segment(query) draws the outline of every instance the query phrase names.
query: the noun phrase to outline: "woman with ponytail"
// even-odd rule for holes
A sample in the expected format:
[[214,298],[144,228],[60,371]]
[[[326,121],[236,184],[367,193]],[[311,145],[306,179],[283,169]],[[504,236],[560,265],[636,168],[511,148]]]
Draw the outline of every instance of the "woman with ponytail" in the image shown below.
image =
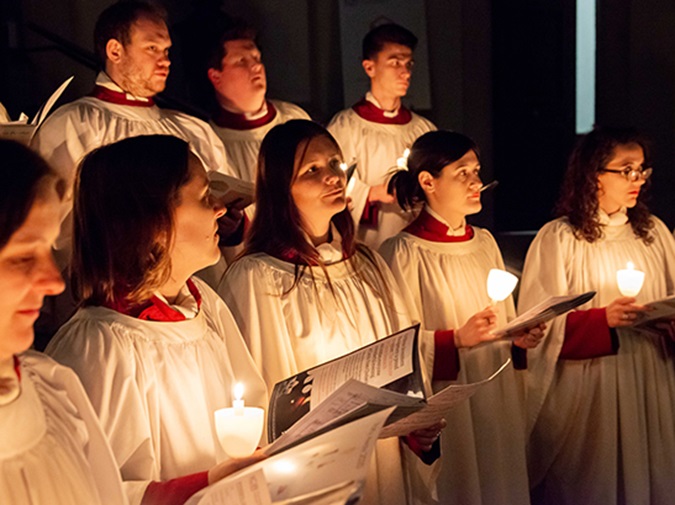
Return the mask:
[[[541,326],[531,329],[512,344],[508,341],[495,341],[493,330],[505,325],[515,314],[512,297],[492,305],[486,291],[486,281],[490,268],[505,268],[496,240],[488,231],[467,224],[466,217],[481,211],[480,151],[471,139],[461,134],[448,131],[436,131],[424,134],[416,140],[411,149],[407,170],[399,170],[390,181],[401,207],[410,211],[419,211],[417,218],[399,234],[384,242],[380,251],[390,266],[415,319],[419,319],[426,330],[435,330],[436,343],[445,342],[452,350],[458,383],[471,383],[488,377],[513,355],[513,363],[522,369],[525,359],[525,349],[537,345],[542,332]],[[514,366],[510,366],[494,380],[486,385],[469,400],[453,409],[446,418],[452,428],[442,438],[442,453],[447,454],[438,481],[440,503],[460,503],[464,505],[511,504],[529,504],[529,491],[525,456],[523,378]],[[437,382],[435,387],[448,384]]]

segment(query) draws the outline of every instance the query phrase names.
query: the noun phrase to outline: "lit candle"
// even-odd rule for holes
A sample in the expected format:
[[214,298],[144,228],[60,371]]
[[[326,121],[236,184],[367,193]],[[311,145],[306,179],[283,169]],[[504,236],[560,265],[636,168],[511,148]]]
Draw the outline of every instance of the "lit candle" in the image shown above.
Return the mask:
[[234,386],[234,398],[232,408],[225,408],[215,411],[214,415],[217,435],[220,443],[226,453],[232,458],[245,457],[251,455],[258,445],[262,434],[264,421],[264,409],[256,407],[246,407],[243,399],[244,385],[239,383]]
[[233,395],[234,393],[233,407],[235,415],[244,415],[245,407],[245,403],[243,397],[244,388],[242,383],[238,383],[234,386]]
[[487,281],[487,287],[488,295],[492,301],[493,304],[505,300],[513,291],[519,279],[515,275],[500,269],[490,269]]
[[619,290],[623,296],[631,297],[635,297],[640,291],[644,281],[645,273],[639,270],[636,270],[633,263],[629,261],[626,266],[626,269],[617,270],[617,282]]
[[410,148],[406,148],[403,153],[402,157],[397,158],[397,167],[400,169],[407,169],[407,160],[409,156],[410,152]]

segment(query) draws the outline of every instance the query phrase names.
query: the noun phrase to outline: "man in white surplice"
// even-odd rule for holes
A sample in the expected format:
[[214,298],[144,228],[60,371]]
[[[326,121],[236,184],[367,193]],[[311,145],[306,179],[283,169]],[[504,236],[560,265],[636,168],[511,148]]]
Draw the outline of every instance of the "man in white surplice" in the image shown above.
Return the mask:
[[363,40],[363,67],[370,80],[370,90],[361,101],[335,115],[327,128],[338,141],[346,162],[357,161],[357,174],[349,190],[354,207],[352,213],[358,227],[358,239],[376,250],[384,240],[398,233],[410,220],[410,216],[403,212],[395,202],[394,197],[387,192],[387,176],[389,171],[397,166],[397,161],[419,136],[436,128],[431,122],[406,108],[401,102],[409,87],[413,63],[413,52],[417,44],[416,36],[403,27],[393,24],[385,24],[372,29]]
[[[169,52],[171,41],[166,22],[166,12],[161,8],[137,1],[116,3],[98,17],[94,33],[95,47],[101,69],[92,92],[88,95],[61,107],[48,118],[38,131],[33,141],[33,146],[67,182],[69,190],[62,210],[64,221],[57,246],[56,257],[60,268],[65,269],[68,263],[71,227],[72,190],[78,163],[89,152],[101,146],[139,135],[164,134],[176,136],[189,142],[193,151],[199,156],[208,171],[219,171],[232,176],[222,144],[205,121],[183,113],[159,108],[154,102],[153,96],[164,90],[170,67]],[[74,306],[69,296],[63,296],[58,300],[45,304],[52,317],[44,321],[44,332],[51,333],[73,312]]]
[[240,22],[235,22],[223,31],[210,49],[208,61],[208,77],[213,87],[218,105],[211,118],[210,124],[223,143],[230,163],[238,178],[250,182],[255,182],[259,148],[263,138],[272,127],[292,119],[310,119],[309,115],[301,108],[291,103],[266,98],[267,82],[265,69],[260,50],[256,43],[256,33],[254,29]]

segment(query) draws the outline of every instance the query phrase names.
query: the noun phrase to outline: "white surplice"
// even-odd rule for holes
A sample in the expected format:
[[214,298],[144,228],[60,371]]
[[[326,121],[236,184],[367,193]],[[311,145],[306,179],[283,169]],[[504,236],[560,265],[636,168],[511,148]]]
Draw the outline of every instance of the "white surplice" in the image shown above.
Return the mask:
[[[496,379],[482,388],[468,401],[453,408],[446,416],[448,424],[441,437],[443,459],[438,481],[440,504],[484,505],[513,504],[526,505],[530,502],[525,453],[524,373],[509,367]],[[489,306],[491,302],[487,294],[486,279],[491,268],[505,269],[501,253],[492,235],[486,230],[474,227],[474,237],[463,242],[439,242],[428,240],[403,232],[383,243],[380,252],[388,263],[402,291],[409,301],[413,318],[418,314],[424,328],[428,330],[455,330],[465,324],[470,317]],[[460,371],[456,383],[469,383],[485,379],[510,358],[510,342],[497,342],[468,349],[460,349]],[[510,297],[497,304],[497,327],[502,326],[514,316],[514,300]],[[441,387],[449,384],[444,381],[434,386]]]
[[[528,410],[527,420],[531,430],[529,445],[531,480],[533,486],[545,481],[547,492],[543,499],[564,504],[603,504],[660,505],[671,504],[675,495],[675,371],[673,347],[666,336],[655,337],[627,328],[617,329],[620,347],[617,355],[581,360],[558,360],[564,337],[566,317],[559,317],[549,326],[550,330],[542,345],[529,353]],[[646,274],[644,285],[637,297],[637,303],[644,303],[673,294],[675,273],[675,240],[662,222],[653,216],[655,241],[649,246],[636,237],[628,223],[603,226],[604,237],[592,243],[574,237],[572,228],[564,218],[549,222],[538,233],[527,254],[520,291],[519,310],[525,310],[551,295],[578,294],[592,289],[598,294],[582,308],[604,307],[620,296],[615,273],[630,261]]]
[[117,468],[109,446],[82,386],[74,373],[44,355],[29,351],[20,357],[20,395],[11,402],[0,407],[0,503],[18,505],[125,504],[126,500]]
[[236,177],[243,180],[254,183],[256,179],[258,156],[261,143],[266,134],[275,126],[293,119],[311,119],[303,109],[291,103],[275,100],[269,100],[277,111],[276,115],[268,124],[250,129],[242,130],[220,127],[212,119],[209,123],[224,145],[229,163]]
[[350,107],[338,113],[332,119],[327,128],[339,143],[345,162],[350,164],[352,160],[357,161],[357,168],[349,194],[354,206],[352,214],[358,227],[358,239],[376,250],[383,241],[401,231],[410,222],[410,214],[402,211],[396,203],[379,205],[378,227],[374,228],[359,226],[359,221],[365,207],[370,187],[383,184],[387,181],[391,171],[397,168],[397,161],[420,135],[437,129],[430,121],[412,112],[412,119],[406,124],[383,124],[367,120],[360,116]]
[[[231,265],[218,291],[231,309],[253,356],[269,387],[293,374],[340,356],[411,325],[404,302],[384,261],[374,252],[374,257],[384,281],[379,278],[373,265],[359,252],[356,257],[358,271],[370,284],[364,282],[351,267],[348,261],[341,261],[326,266],[332,287],[332,293],[323,270],[317,267],[308,269],[293,289],[295,265],[261,253],[245,256]],[[418,481],[418,460],[409,450],[401,446],[396,438],[379,440],[367,484],[363,504],[395,505],[409,503],[429,503],[429,489]],[[430,349],[421,337],[421,351],[424,363],[433,363],[433,345]],[[408,469],[407,482],[403,471],[404,459]],[[383,293],[389,293],[391,300],[387,300]]]
[[120,469],[130,503],[139,503],[149,482],[170,479],[209,469],[225,457],[217,438],[213,418],[214,410],[232,405],[232,387],[237,381],[244,384],[247,405],[267,407],[266,388],[248,352],[230,312],[220,298],[201,280],[192,278],[202,297],[202,306],[195,318],[174,322],[161,322],[140,320],[103,307],[81,308],[50,342],[47,352],[59,361],[73,368],[80,378],[100,419]]

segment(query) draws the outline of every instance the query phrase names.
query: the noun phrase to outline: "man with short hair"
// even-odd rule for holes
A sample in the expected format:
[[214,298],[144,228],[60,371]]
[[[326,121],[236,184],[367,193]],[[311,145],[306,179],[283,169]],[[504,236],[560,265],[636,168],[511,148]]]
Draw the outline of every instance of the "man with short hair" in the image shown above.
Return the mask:
[[291,119],[310,119],[309,115],[300,107],[287,102],[266,99],[267,83],[265,70],[260,51],[256,43],[256,33],[254,29],[240,22],[236,22],[224,30],[211,49],[208,61],[208,77],[213,87],[219,107],[213,114],[210,124],[225,146],[229,161],[238,178],[255,183],[258,153],[262,140],[270,129]]
[[[166,22],[166,12],[161,8],[139,1],[127,1],[114,4],[103,12],[97,20],[94,36],[96,53],[101,68],[93,90],[89,95],[61,107],[52,114],[38,130],[32,145],[72,187],[77,165],[84,156],[95,148],[133,136],[153,134],[165,134],[177,136],[187,141],[209,171],[219,171],[232,175],[222,144],[205,122],[181,112],[161,109],[154,104],[153,96],[164,90],[170,66],[169,52],[171,41]],[[69,212],[72,201],[69,195],[65,212]],[[62,230],[62,238],[69,234],[67,227]]]
[[404,228],[410,219],[398,206],[386,186],[388,172],[397,167],[397,161],[419,136],[436,128],[431,122],[406,108],[400,101],[408,91],[414,61],[413,54],[417,44],[416,36],[401,26],[391,23],[378,26],[369,32],[363,40],[363,67],[370,80],[370,90],[361,101],[335,115],[327,128],[339,142],[346,162],[357,161],[357,174],[350,192],[354,207],[353,212],[358,228],[358,239],[376,249],[387,238],[394,235]]
[[[130,0],[113,4],[100,14],[94,32],[95,49],[101,70],[91,93],[57,109],[36,132],[32,145],[50,164],[67,183],[67,192],[62,211],[64,219],[55,252],[58,265],[63,270],[68,266],[70,252],[72,192],[77,166],[83,157],[94,149],[129,137],[154,134],[172,135],[186,140],[208,171],[218,171],[234,176],[227,162],[226,154],[221,142],[206,122],[184,113],[158,108],[152,97],[164,90],[170,66],[169,52],[171,41],[166,22],[167,15],[163,8],[140,1]],[[74,312],[75,306],[71,292],[68,288],[64,294],[45,303],[43,314],[38,322],[40,341],[50,338],[58,328]],[[222,243],[227,246],[240,241],[242,227],[225,217],[219,220],[221,236],[227,238],[231,232],[233,241]],[[203,276],[214,286],[224,267],[222,263]]]

